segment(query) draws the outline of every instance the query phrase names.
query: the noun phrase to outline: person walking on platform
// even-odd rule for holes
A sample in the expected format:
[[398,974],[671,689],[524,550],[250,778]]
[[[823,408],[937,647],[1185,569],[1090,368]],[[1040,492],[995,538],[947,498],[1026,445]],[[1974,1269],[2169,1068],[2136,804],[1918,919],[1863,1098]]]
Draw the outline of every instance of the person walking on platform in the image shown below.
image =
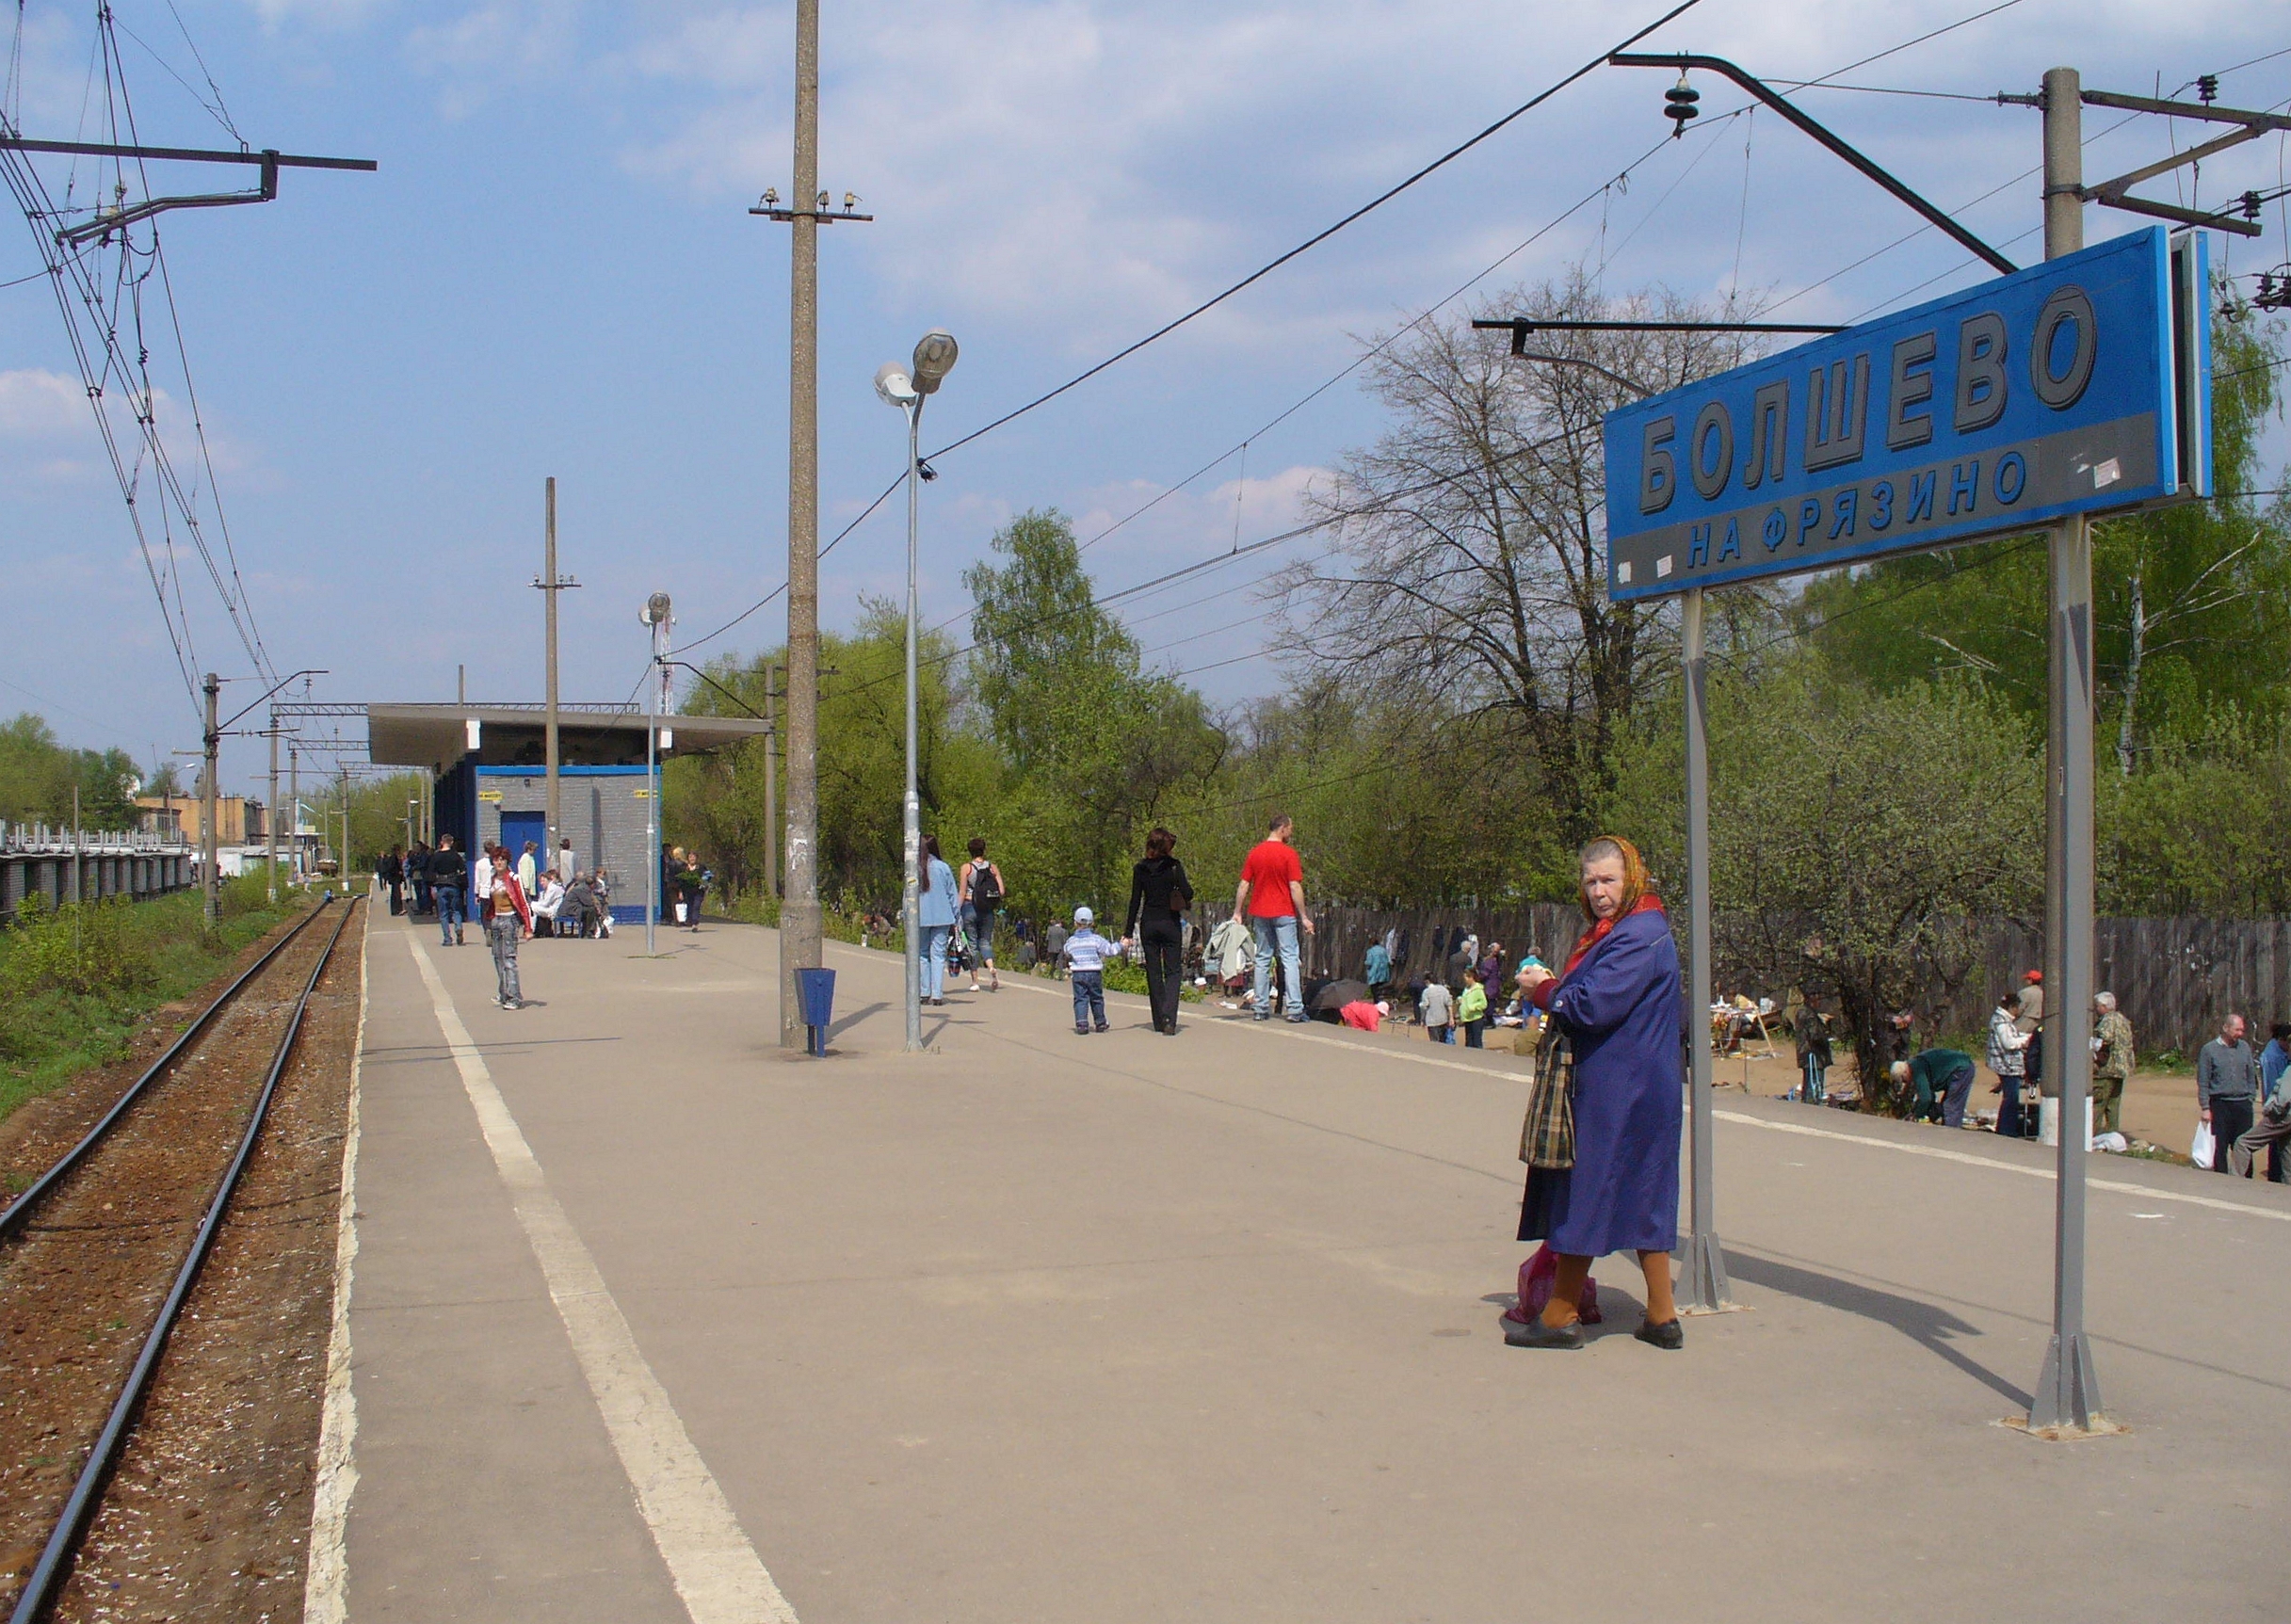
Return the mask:
[[972,963],[970,991],[981,990],[976,973],[982,962],[990,976],[989,990],[999,991],[999,976],[993,955],[997,914],[1008,892],[998,868],[987,856],[987,842],[981,837],[972,837],[968,846],[970,857],[958,877],[962,922],[976,955]]
[[505,1010],[524,1007],[518,967],[518,944],[532,932],[532,916],[528,900],[506,848],[496,847],[490,873],[485,902],[487,934],[497,973],[497,1005]]
[[431,849],[418,839],[409,847],[404,865],[404,874],[409,892],[409,913],[415,918],[430,912],[432,904],[432,880],[430,875]]
[[1117,952],[1116,944],[1095,931],[1094,911],[1087,906],[1075,908],[1073,933],[1068,937],[1061,953],[1070,968],[1076,1035],[1102,1034],[1109,1030],[1105,1011],[1103,973],[1104,962]]
[[1147,837],[1145,857],[1135,864],[1121,947],[1126,950],[1134,941],[1142,947],[1154,1030],[1163,1035],[1175,1035],[1182,983],[1182,958],[1185,936],[1185,915],[1192,901],[1192,888],[1182,862],[1174,857],[1175,835],[1165,828],[1155,827]]
[[1464,1046],[1476,1049],[1484,1048],[1484,1034],[1488,1020],[1488,999],[1479,969],[1476,965],[1463,971],[1464,989],[1457,1003],[1455,1019],[1464,1033]]
[[1416,994],[1415,1003],[1419,1019],[1427,1031],[1429,1041],[1438,1044],[1454,1044],[1455,998],[1446,986],[1439,981],[1424,983]]
[[1587,925],[1558,976],[1535,963],[1521,971],[1518,985],[1528,1002],[1551,1017],[1569,1052],[1566,1063],[1540,1064],[1521,1153],[1529,1166],[1522,1205],[1519,1240],[1545,1242],[1558,1261],[1550,1296],[1541,1317],[1505,1328],[1509,1343],[1534,1348],[1582,1348],[1580,1298],[1594,1258],[1625,1248],[1637,1252],[1646,1285],[1646,1316],[1635,1337],[1658,1348],[1679,1350],[1685,1343],[1673,1297],[1670,1257],[1676,1245],[1684,1086],[1682,973],[1670,925],[1638,850],[1628,842],[1608,835],[1591,841],[1580,853],[1579,894]]
[[[2235,1139],[2228,1150],[2233,1174],[2238,1177],[2251,1177],[2258,1151],[2264,1148],[2268,1151],[2268,1182],[2285,1183],[2286,1147],[2291,1147],[2291,1066],[2279,1065],[2253,1126]],[[2285,1038],[2291,1037],[2291,1027],[2278,1023],[2268,1048],[2272,1051],[2286,1047]]]
[[1795,1018],[1793,1033],[1800,1078],[1799,1096],[1803,1102],[1817,1104],[1826,1103],[1826,1073],[1834,1057],[1826,1021],[1808,997],[1800,1005]]
[[2033,1035],[2020,1026],[2017,1016],[2019,999],[2008,992],[1992,1011],[1987,1039],[1987,1061],[1999,1080],[1991,1091],[2001,1095],[1996,1132],[2008,1137],[2024,1137],[2025,1052]]
[[516,854],[513,860],[513,871],[528,898],[538,892],[539,868],[537,857],[538,843],[527,841],[523,844],[522,851]]
[[389,913],[394,916],[403,914],[403,892],[404,867],[402,854],[399,848],[393,846],[377,862],[377,878],[387,891]]
[[1391,996],[1394,973],[1391,952],[1382,939],[1370,941],[1365,954],[1363,978],[1369,987],[1372,999],[1386,1002]]
[[560,844],[555,858],[554,870],[560,882],[570,886],[578,875],[573,844],[569,837],[560,838]]
[[[2239,1013],[2226,1016],[2218,1036],[2201,1049],[2197,1062],[2198,1103],[2202,1119],[2212,1126],[2216,1149],[2213,1157],[2213,1169],[2225,1174],[2234,1171],[2231,1148],[2253,1127],[2254,1102],[2258,1088],[2257,1059],[2245,1038],[2246,1020]],[[2248,1158],[2239,1176],[2250,1176]]]
[[2118,999],[2112,991],[2103,990],[2094,995],[2095,1027],[2092,1039],[2094,1051],[2091,1088],[2094,1135],[2121,1132],[2120,1122],[2122,1099],[2136,1064],[2135,1035],[2128,1019],[2120,1012]]
[[438,847],[429,860],[432,886],[443,946],[461,945],[465,910],[465,883],[469,870],[465,857],[455,847],[452,834],[444,834],[439,837]]
[[957,887],[954,872],[943,860],[936,836],[923,837],[919,871],[921,942],[921,1002],[943,1006],[948,942],[957,921],[956,902]]
[[1256,941],[1253,1019],[1268,1021],[1272,1012],[1272,970],[1277,953],[1281,963],[1289,1021],[1300,1024],[1310,1019],[1304,1006],[1299,929],[1308,934],[1315,928],[1305,907],[1301,864],[1293,845],[1293,822],[1284,814],[1275,814],[1269,821],[1267,836],[1250,852],[1244,863],[1233,916],[1237,922],[1246,917]]

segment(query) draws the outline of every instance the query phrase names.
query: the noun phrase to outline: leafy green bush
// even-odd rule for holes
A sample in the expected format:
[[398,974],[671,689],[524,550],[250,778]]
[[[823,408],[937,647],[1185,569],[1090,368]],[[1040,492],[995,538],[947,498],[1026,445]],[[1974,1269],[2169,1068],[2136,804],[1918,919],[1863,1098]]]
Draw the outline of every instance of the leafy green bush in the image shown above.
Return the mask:
[[12,1002],[50,991],[89,995],[134,990],[148,986],[153,973],[152,945],[134,919],[134,903],[125,897],[52,908],[35,892],[19,904],[18,925],[6,958],[0,961],[0,994]]

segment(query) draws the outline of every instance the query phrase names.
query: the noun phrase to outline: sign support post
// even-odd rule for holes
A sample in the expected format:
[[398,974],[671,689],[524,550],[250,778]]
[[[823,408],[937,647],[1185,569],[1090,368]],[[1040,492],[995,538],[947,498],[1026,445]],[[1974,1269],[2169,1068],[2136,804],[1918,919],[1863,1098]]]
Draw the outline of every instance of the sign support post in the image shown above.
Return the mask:
[[[2048,841],[2045,958],[2044,1066],[2057,1098],[2057,1235],[2053,1332],[2028,1416],[2031,1428],[2090,1431],[2102,1408],[2084,1318],[2084,1301],[2094,910],[2092,583],[2089,521],[2079,513],[2063,519],[2050,529],[2049,702],[2046,790]],[[2044,227],[2048,261],[2083,249],[2080,75],[2073,68],[2055,68],[2043,79]]]
[[1706,703],[1705,605],[1702,588],[1686,589],[1682,598],[1682,668],[1685,712],[1686,853],[1689,925],[1688,1050],[1690,1058],[1690,1221],[1685,1263],[1686,1306],[1689,1310],[1711,1312],[1731,1308],[1729,1281],[1714,1218],[1714,1132],[1712,1088],[1712,948]]

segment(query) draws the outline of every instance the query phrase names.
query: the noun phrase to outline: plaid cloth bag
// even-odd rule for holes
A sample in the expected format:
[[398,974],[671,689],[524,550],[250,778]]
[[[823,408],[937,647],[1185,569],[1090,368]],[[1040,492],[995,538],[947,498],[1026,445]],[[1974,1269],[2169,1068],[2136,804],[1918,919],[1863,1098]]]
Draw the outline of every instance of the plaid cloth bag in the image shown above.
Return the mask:
[[1561,1021],[1546,1020],[1544,1035],[1537,1052],[1534,1080],[1522,1131],[1519,1159],[1531,1167],[1554,1170],[1572,1169],[1575,1159],[1575,1130],[1573,1107],[1574,1085],[1574,1059],[1571,1043]]

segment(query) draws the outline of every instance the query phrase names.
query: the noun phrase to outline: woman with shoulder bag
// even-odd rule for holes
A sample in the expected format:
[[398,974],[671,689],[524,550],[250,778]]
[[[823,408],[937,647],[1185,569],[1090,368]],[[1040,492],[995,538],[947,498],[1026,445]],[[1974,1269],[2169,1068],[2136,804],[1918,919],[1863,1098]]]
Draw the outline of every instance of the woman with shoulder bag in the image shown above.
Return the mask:
[[1174,857],[1175,836],[1165,828],[1155,827],[1147,837],[1145,857],[1134,865],[1132,886],[1121,946],[1126,951],[1134,941],[1142,949],[1154,1027],[1159,1035],[1177,1035],[1186,915],[1193,899],[1189,878],[1181,861]]
[[1529,1164],[1518,1238],[1545,1241],[1557,1259],[1549,1299],[1540,1317],[1506,1327],[1507,1341],[1517,1346],[1569,1349],[1584,1346],[1579,1298],[1593,1259],[1617,1250],[1636,1251],[1646,1281],[1646,1315],[1636,1338],[1667,1350],[1684,1346],[1670,1277],[1670,1254],[1676,1244],[1684,1082],[1680,965],[1668,920],[1636,848],[1617,837],[1599,837],[1580,852],[1580,899],[1588,925],[1558,976],[1533,963],[1519,973],[1525,1000],[1550,1017],[1523,1134],[1522,1159]]

